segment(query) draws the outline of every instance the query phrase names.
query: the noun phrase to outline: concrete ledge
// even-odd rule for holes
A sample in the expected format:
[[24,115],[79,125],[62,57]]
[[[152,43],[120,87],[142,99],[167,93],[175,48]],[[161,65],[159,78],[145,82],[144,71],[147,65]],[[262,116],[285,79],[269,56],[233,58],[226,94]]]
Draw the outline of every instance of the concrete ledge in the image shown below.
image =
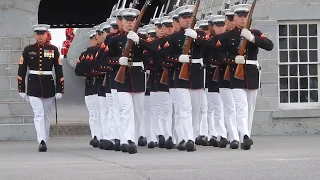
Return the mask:
[[320,117],[320,109],[299,109],[295,110],[289,110],[273,111],[272,113],[272,117],[273,119],[288,118],[311,118]]
[[36,140],[36,133],[35,128],[33,124],[3,124],[1,125],[0,126],[0,140]]
[[320,122],[312,121],[314,122],[292,122],[272,123],[268,123],[254,124],[253,127],[252,135],[297,135],[316,134],[320,134]]

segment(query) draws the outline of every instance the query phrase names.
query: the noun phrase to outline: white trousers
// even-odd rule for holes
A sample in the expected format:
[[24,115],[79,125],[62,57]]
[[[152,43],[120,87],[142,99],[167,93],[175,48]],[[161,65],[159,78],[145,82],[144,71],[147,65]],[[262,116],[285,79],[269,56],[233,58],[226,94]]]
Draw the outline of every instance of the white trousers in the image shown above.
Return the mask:
[[204,89],[198,89],[194,90],[192,89],[190,90],[192,109],[192,120],[194,136],[197,137],[201,135],[207,137],[208,135],[208,129],[207,114],[208,106],[206,94]]
[[177,133],[178,139],[178,143],[184,140],[187,142],[189,140],[195,141],[193,129],[192,112],[191,98],[190,89],[176,88],[170,93],[171,95],[172,101],[174,105],[175,115],[175,128]]
[[116,128],[114,114],[113,105],[113,101],[112,94],[110,93],[106,93],[106,99],[108,111],[108,115],[106,119],[105,130],[106,130],[105,137],[103,137],[107,140],[111,140],[116,138],[115,137]]
[[150,134],[149,132],[150,137],[150,141],[156,142],[158,141],[157,136],[159,135],[163,135],[164,133],[163,127],[160,120],[161,118],[161,102],[158,100],[161,100],[158,93],[156,92],[150,92],[150,97],[148,98],[153,99],[150,101],[151,105],[151,115],[152,113],[150,124]]
[[102,96],[98,96],[99,100],[100,108],[100,121],[102,133],[102,139],[107,139],[108,135],[109,137],[111,136],[107,134],[110,133],[108,128],[107,126],[108,120],[108,113],[109,109],[108,107],[107,98]]
[[147,136],[146,135],[148,143],[149,142],[154,141],[152,142],[156,142],[156,135],[153,120],[154,120],[153,115],[153,108],[154,108],[152,103],[155,100],[151,101],[151,95],[149,96],[145,96],[144,99],[144,116],[146,125],[145,126],[146,129],[145,129]]
[[143,120],[144,100],[145,93],[137,93],[117,92],[120,104],[121,111],[120,112],[120,122],[118,128],[121,133],[121,140],[120,138],[121,143],[127,143],[128,140],[132,140],[130,141],[135,142],[138,140],[138,135],[134,132],[140,132],[140,124]]
[[223,103],[224,117],[226,127],[228,134],[228,139],[230,142],[235,141],[233,140],[239,141],[239,136],[237,128],[236,111],[235,99],[234,101],[232,90],[228,88],[221,88],[219,89],[221,98]]
[[37,140],[39,144],[42,140],[46,142],[48,142],[50,130],[50,121],[52,109],[53,101],[54,101],[54,97],[50,98],[41,98],[30,96],[29,97],[29,101],[32,107],[34,114],[34,121],[35,127],[37,134]]
[[108,105],[111,105],[111,111],[113,111],[113,117],[115,125],[114,129],[114,133],[111,135],[113,136],[112,139],[116,139],[120,140],[121,138],[121,134],[119,130],[120,122],[120,113],[121,109],[120,108],[120,104],[118,96],[117,91],[116,89],[111,89],[112,102],[113,103]]
[[206,90],[206,94],[208,103],[208,111],[207,115],[208,125],[208,131],[210,136],[221,137],[227,138],[227,131],[225,125],[224,117],[223,104],[222,99],[220,93],[216,92],[208,92],[208,90]]
[[92,138],[95,136],[96,136],[98,140],[102,139],[102,130],[100,120],[100,107],[98,95],[88,95],[90,96],[85,96],[85,101],[87,108],[89,112],[89,124],[91,132]]
[[254,112],[256,101],[257,94],[258,90],[235,89],[232,89],[233,96],[235,101],[238,130],[240,135],[240,140],[241,144],[243,141],[243,137],[246,135],[250,137]]
[[172,129],[171,127],[172,135],[173,143],[176,144],[177,144],[178,140],[178,136],[176,128],[176,121],[175,119],[179,117],[174,107],[173,101],[172,99],[174,99],[174,97],[173,97],[176,92],[174,91],[177,89],[173,88],[170,88],[169,91],[169,96],[170,94],[172,105],[171,104],[172,112]]

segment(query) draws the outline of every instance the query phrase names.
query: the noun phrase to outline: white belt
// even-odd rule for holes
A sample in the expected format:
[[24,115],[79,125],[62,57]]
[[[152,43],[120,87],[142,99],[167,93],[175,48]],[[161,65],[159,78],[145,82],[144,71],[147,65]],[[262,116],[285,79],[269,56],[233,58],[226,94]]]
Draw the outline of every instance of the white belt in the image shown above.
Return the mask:
[[203,58],[199,59],[192,59],[192,61],[190,62],[194,63],[198,63],[202,65],[203,66],[204,65],[203,62]]
[[52,71],[39,71],[31,70],[30,69],[29,74],[40,75],[52,75],[53,74]]
[[257,60],[246,60],[245,63],[246,64],[259,66],[259,64]]
[[143,62],[132,62],[132,66],[135,67],[144,67]]

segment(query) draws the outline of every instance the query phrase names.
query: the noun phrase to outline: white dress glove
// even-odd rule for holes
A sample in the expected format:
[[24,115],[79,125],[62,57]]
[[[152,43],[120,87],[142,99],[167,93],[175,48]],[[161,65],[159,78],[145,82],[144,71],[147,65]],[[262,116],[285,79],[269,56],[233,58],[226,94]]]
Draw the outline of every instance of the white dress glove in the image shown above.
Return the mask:
[[128,66],[128,58],[126,57],[120,57],[119,62],[119,64],[124,66]]
[[27,95],[25,94],[27,93],[19,93],[20,96],[27,101],[29,101],[29,99]]
[[189,63],[190,58],[189,55],[185,54],[183,54],[179,56],[179,62],[184,63]]
[[251,32],[251,31],[245,28],[243,28],[241,32],[241,36],[247,39],[248,41],[253,42],[254,42],[255,37],[254,36]]
[[148,76],[150,74],[150,70],[147,70],[145,71]]
[[235,63],[238,64],[245,64],[245,60],[244,56],[241,56],[239,55],[235,57]]
[[127,38],[131,40],[137,44],[139,44],[139,37],[135,32],[131,31],[130,30],[127,36]]
[[62,97],[62,93],[56,93],[55,98],[57,99],[61,99]]
[[195,30],[188,28],[185,30],[185,34],[183,35],[190,37],[194,39],[197,39],[197,32]]

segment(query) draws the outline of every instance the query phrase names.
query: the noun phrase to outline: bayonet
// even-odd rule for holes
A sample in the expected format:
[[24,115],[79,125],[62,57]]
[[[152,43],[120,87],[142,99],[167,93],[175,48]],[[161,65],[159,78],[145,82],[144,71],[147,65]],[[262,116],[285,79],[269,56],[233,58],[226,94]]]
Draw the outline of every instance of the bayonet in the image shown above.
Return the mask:
[[162,17],[164,13],[163,12],[165,5],[163,5],[160,12],[159,17]]

